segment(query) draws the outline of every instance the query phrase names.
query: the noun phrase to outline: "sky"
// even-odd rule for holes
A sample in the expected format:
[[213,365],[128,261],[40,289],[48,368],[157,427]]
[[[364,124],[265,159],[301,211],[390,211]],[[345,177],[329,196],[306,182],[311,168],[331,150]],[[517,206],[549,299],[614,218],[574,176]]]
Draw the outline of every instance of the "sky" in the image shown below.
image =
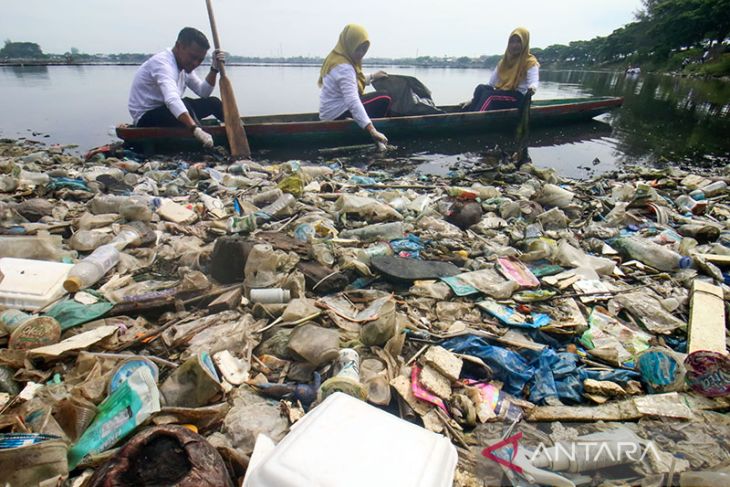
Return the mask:
[[[502,53],[512,28],[523,26],[531,31],[531,47],[544,47],[603,36],[631,21],[641,5],[641,0],[523,0],[503,2],[484,0],[370,0],[357,2],[350,0],[212,0],[222,47],[232,54],[246,56],[307,56],[324,57],[334,47],[341,29],[348,23],[358,23],[367,27],[372,45],[367,56],[380,57],[451,56],[476,56]],[[74,47],[85,53],[157,52],[173,45],[178,32],[184,26],[195,26],[211,38],[205,0],[2,0],[2,15],[0,19],[0,40],[37,42],[45,53],[64,53]]]

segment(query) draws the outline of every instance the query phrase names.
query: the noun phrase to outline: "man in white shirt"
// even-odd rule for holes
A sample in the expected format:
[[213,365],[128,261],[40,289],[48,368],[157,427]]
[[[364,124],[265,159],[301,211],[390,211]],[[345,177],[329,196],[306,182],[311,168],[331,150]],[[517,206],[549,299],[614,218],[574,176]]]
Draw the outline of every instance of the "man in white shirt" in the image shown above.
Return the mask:
[[[155,55],[142,64],[135,75],[130,92],[128,108],[136,127],[180,126],[189,128],[195,137],[205,147],[213,147],[213,137],[199,127],[200,120],[211,115],[222,121],[224,117],[220,98],[210,96],[214,88],[220,64],[226,61],[224,54],[218,50],[214,50],[210,69],[205,79],[201,79],[194,71],[204,60],[210,45],[205,35],[198,30],[191,27],[185,27],[180,32],[173,48],[166,50]],[[201,98],[181,97],[188,87]]]

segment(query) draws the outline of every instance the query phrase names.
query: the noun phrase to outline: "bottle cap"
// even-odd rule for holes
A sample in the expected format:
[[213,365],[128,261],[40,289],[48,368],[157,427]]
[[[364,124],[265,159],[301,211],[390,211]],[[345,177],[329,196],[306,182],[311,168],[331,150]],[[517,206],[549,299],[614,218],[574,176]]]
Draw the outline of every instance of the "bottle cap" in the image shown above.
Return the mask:
[[683,256],[680,260],[679,265],[680,269],[685,269],[690,267],[692,263],[692,259],[691,258],[687,256]]
[[79,277],[75,276],[72,276],[67,278],[64,282],[63,286],[66,291],[73,293],[78,292],[82,287],[82,283]]

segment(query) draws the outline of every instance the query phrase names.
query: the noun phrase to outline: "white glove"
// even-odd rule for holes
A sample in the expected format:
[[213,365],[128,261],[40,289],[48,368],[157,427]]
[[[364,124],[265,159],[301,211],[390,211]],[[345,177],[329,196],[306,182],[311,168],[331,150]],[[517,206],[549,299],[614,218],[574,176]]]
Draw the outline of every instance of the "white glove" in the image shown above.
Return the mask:
[[221,50],[217,49],[213,51],[211,58],[211,68],[217,72],[220,71],[220,65],[225,63],[226,59],[226,53]]
[[193,136],[206,148],[212,148],[214,144],[213,139],[211,135],[204,131],[200,127],[196,127],[193,131]]
[[388,140],[386,136],[372,127],[369,131],[370,134],[373,139],[376,143],[383,144],[387,146],[388,142]]

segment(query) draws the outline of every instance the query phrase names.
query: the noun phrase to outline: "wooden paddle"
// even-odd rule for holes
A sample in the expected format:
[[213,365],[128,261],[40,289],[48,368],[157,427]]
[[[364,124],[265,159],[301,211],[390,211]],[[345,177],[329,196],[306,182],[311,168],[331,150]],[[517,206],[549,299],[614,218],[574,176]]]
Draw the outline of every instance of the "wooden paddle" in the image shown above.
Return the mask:
[[[224,116],[224,120],[227,138],[232,156],[250,158],[251,152],[242,122],[239,113],[232,85],[230,79],[227,77],[224,64],[219,64],[220,79],[219,83],[222,101]],[[206,0],[207,7],[215,49],[220,49],[220,43],[216,25],[212,8],[211,0]]]
[[517,163],[523,163],[528,161],[527,148],[526,144],[529,133],[529,117],[531,104],[532,92],[528,91],[523,100],[518,117],[518,124],[516,129],[515,138],[517,145],[517,150],[515,153],[515,158]]

